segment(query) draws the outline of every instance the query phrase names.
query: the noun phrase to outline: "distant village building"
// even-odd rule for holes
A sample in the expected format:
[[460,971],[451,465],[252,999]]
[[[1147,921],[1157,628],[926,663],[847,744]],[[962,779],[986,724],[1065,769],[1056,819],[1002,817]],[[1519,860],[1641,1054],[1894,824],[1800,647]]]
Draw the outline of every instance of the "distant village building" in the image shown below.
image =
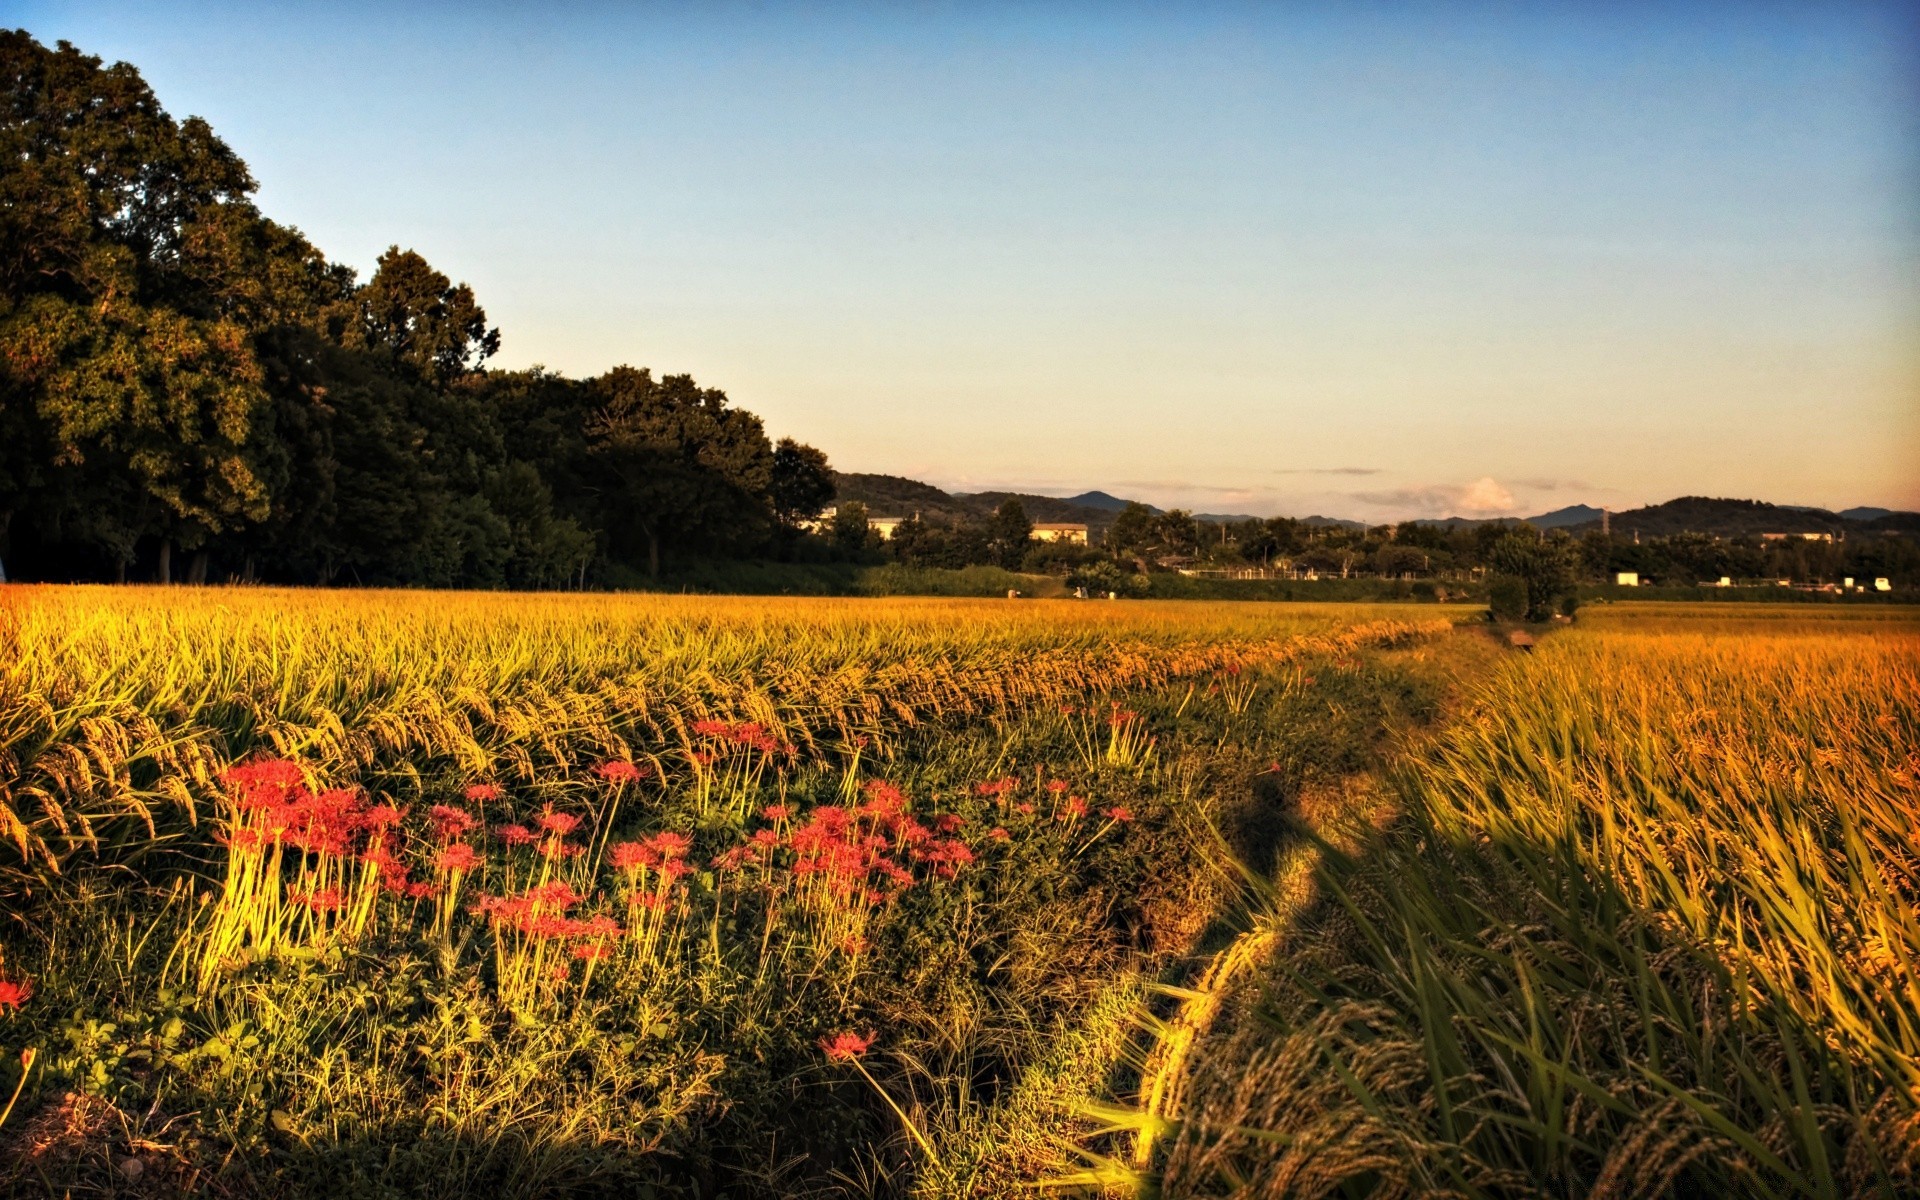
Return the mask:
[[1088,526],[1080,523],[1037,523],[1032,526],[1031,535],[1034,541],[1052,542],[1062,542],[1081,545],[1089,544]]
[[[815,533],[825,533],[829,531],[838,511],[838,506],[830,506],[823,509],[815,518],[796,522],[799,528]],[[890,539],[897,527],[911,518],[892,516],[870,516],[867,520],[868,529],[876,531],[883,540]]]
[[1828,532],[1810,532],[1794,533],[1775,532],[1760,534],[1763,540],[1771,541],[1796,539],[1832,543],[1835,539],[1835,534]]
[[1640,584],[1638,572],[1617,572],[1616,577],[1616,586],[1636,587]]
[[1876,577],[1873,584],[1874,590],[1878,592],[1887,592],[1891,590],[1890,580],[1886,577]]

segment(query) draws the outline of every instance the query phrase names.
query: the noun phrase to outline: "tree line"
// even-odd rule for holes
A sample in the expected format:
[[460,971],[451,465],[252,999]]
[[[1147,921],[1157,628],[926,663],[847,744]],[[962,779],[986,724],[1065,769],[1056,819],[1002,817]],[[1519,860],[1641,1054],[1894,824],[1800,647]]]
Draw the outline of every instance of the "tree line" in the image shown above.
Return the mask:
[[19,29],[0,33],[0,455],[0,560],[20,579],[234,578],[313,583],[548,587],[656,576],[676,556],[803,553],[799,523],[833,498],[832,475],[823,452],[789,439],[771,442],[759,418],[691,378],[622,366],[590,379],[486,368],[502,341],[475,294],[409,249],[389,248],[364,283],[295,230],[260,213],[249,168],[200,118],[173,119],[132,65],[103,63],[63,42],[50,49]]

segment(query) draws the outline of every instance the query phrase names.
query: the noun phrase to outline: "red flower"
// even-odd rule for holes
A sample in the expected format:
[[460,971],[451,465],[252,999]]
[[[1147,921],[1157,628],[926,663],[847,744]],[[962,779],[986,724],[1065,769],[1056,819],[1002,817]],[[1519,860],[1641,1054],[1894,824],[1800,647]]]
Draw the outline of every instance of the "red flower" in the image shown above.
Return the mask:
[[849,1031],[838,1033],[829,1038],[820,1039],[819,1044],[830,1061],[850,1061],[865,1053],[874,1042],[873,1034],[861,1035]]
[[430,810],[430,817],[435,827],[436,834],[441,841],[450,841],[461,836],[478,824],[477,820],[471,813],[446,805],[433,805]]
[[684,857],[690,848],[691,838],[685,833],[668,831],[655,834],[644,842],[664,859],[674,859]]
[[995,827],[989,831],[988,836],[991,839],[1004,841],[1009,840],[1010,836],[1009,832],[1005,828],[999,827]]
[[1072,796],[1067,799],[1063,814],[1064,819],[1077,819],[1085,816],[1089,808],[1083,797]]
[[767,805],[762,809],[761,816],[766,820],[776,822],[786,820],[790,815],[790,807],[784,804]]
[[622,759],[605,761],[594,768],[595,773],[608,782],[616,784],[633,783],[645,778],[650,772],[649,768],[638,766],[630,761]]
[[527,826],[520,824],[508,824],[496,827],[496,834],[501,841],[508,845],[526,845],[536,840],[536,836]]
[[345,907],[345,899],[337,889],[326,889],[318,891],[305,891],[296,889],[288,892],[288,899],[316,911],[335,911]]
[[1016,811],[1024,815],[1031,815],[1035,810],[1035,806],[1029,802],[1022,802],[1016,806]]
[[33,994],[33,982],[26,977],[16,981],[0,979],[0,1007],[4,1007],[16,1012]]
[[636,871],[640,868],[657,865],[659,859],[657,853],[644,843],[638,842],[623,842],[613,844],[610,849],[610,858],[616,869],[626,872]]
[[543,813],[537,823],[542,830],[564,837],[575,831],[581,823],[578,816],[571,814],[548,811]]
[[1103,815],[1115,822],[1124,823],[1134,820],[1133,815],[1125,806],[1114,806],[1104,811]]
[[500,800],[503,795],[503,791],[499,785],[491,783],[482,783],[469,786],[465,791],[465,798],[471,802],[480,803]]
[[465,843],[456,843],[449,846],[439,854],[437,861],[438,869],[444,872],[469,871],[483,860],[472,845]]
[[1057,794],[1064,793],[1069,790],[1069,784],[1064,779],[1056,779],[1048,781],[1047,788],[1050,792]]

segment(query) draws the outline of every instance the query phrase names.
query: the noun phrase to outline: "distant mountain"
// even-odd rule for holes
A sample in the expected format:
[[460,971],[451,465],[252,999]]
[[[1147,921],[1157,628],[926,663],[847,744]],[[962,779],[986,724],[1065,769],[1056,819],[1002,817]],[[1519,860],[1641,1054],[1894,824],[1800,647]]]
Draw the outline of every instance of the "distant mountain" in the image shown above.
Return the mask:
[[1917,515],[1900,513],[1885,508],[1869,506],[1859,506],[1838,511],[1837,515],[1853,521],[1869,522],[1892,516],[1903,515]]
[[866,505],[871,515],[907,517],[918,513],[924,518],[955,520],[977,516],[974,509],[948,493],[920,481],[885,474],[835,473],[836,504],[856,501]]
[[1079,498],[1067,499],[1030,494],[999,491],[990,491],[955,497],[982,515],[992,512],[1008,499],[1018,499],[1029,520],[1040,523],[1077,523],[1089,525],[1089,530],[1096,533],[1112,525],[1127,502],[1121,501],[1118,508],[1089,505],[1080,502]]
[[1589,505],[1579,504],[1565,507],[1535,516],[1524,518],[1526,523],[1538,529],[1564,528],[1599,521],[1602,515],[1601,509]]
[[1067,498],[1068,502],[1088,508],[1104,509],[1117,512],[1125,509],[1131,501],[1121,499],[1103,491],[1095,490]]
[[1301,524],[1309,526],[1322,527],[1336,527],[1355,530],[1363,530],[1370,527],[1367,523],[1348,519],[1327,517],[1317,514],[1298,519]]
[[924,482],[885,474],[836,473],[836,504],[856,501],[865,504],[872,515],[905,517],[919,514],[923,519],[950,522],[976,520],[991,515],[1006,498],[1019,499],[1029,519],[1038,523],[1084,523],[1095,536],[1110,526],[1127,502],[1118,500],[1114,507],[1084,505],[1077,501],[1031,494],[996,491],[954,495]]
[[[1827,510],[1795,508],[1758,501],[1691,496],[1683,497],[1660,504],[1611,514],[1610,527],[1615,536],[1671,536],[1688,532],[1726,537],[1757,536],[1766,533],[1842,533],[1862,527],[1856,522]],[[1565,528],[1576,534],[1600,527],[1598,518]]]

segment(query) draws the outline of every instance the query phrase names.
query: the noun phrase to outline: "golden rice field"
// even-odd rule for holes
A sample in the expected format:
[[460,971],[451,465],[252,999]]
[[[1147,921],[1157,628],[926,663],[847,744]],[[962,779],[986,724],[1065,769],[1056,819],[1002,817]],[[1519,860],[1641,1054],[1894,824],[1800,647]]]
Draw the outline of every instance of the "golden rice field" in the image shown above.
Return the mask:
[[1415,606],[750,598],[0,587],[0,962],[0,1191],[50,1195],[987,1196],[1049,1192],[1185,1196],[1896,1195],[1920,1180],[1919,619],[1892,607],[1607,606],[1512,652],[1470,610]]

